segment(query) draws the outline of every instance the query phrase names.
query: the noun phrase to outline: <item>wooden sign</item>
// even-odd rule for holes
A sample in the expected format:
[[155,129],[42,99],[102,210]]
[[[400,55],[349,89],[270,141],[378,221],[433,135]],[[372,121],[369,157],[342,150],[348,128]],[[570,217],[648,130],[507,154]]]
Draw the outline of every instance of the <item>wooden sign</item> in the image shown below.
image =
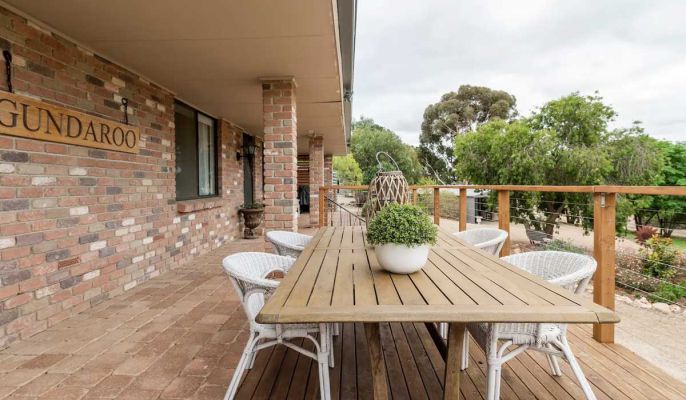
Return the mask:
[[138,153],[140,138],[140,128],[71,110],[63,107],[54,106],[26,96],[5,92],[0,92],[0,134],[30,138],[39,140],[63,143],[130,153]]

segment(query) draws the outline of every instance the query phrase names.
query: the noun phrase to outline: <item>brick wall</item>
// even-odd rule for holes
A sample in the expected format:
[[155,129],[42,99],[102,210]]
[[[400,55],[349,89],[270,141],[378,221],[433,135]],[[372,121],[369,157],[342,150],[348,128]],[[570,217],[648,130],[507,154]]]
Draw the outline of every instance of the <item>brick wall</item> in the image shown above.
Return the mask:
[[[56,104],[116,120],[122,120],[121,97],[129,98],[129,121],[141,128],[141,149],[139,154],[128,154],[32,140],[0,135],[0,348],[16,340],[36,333],[72,315],[128,290],[143,282],[223,244],[239,234],[237,209],[243,200],[243,170],[235,155],[243,136],[228,122],[220,123],[220,198],[202,203],[176,203],[175,198],[173,95],[152,83],[73,44],[61,37],[34,26],[20,17],[0,7],[0,47],[13,53],[14,90]],[[0,78],[0,89],[5,89],[4,66]]]

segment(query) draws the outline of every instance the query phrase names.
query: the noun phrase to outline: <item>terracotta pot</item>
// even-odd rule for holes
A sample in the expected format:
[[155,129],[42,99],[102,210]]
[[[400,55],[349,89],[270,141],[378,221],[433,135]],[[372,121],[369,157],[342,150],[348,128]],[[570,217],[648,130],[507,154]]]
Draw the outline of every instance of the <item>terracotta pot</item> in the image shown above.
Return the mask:
[[243,216],[245,228],[244,231],[244,238],[249,239],[254,239],[260,236],[253,231],[262,224],[263,219],[264,209],[246,209],[240,209],[240,211]]

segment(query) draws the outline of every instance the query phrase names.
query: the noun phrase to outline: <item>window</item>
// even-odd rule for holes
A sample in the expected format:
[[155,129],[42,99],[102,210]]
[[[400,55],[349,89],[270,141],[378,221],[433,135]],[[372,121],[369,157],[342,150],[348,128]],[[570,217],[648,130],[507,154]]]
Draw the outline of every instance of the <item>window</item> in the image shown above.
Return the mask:
[[175,106],[176,173],[176,200],[186,200],[217,195],[217,180],[216,121],[192,108],[176,101]]

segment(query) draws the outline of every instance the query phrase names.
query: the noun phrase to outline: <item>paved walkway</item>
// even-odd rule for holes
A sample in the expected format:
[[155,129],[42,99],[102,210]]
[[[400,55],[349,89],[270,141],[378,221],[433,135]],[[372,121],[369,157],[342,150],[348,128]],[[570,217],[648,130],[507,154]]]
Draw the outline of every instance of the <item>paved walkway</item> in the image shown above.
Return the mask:
[[233,371],[227,366],[235,366],[243,349],[247,323],[240,305],[220,267],[220,261],[225,255],[238,251],[263,250],[263,240],[232,243],[177,269],[145,283],[123,295],[103,303],[26,340],[15,344],[0,352],[0,398],[45,399],[92,399],[109,398],[142,400],[151,399],[222,399]]

